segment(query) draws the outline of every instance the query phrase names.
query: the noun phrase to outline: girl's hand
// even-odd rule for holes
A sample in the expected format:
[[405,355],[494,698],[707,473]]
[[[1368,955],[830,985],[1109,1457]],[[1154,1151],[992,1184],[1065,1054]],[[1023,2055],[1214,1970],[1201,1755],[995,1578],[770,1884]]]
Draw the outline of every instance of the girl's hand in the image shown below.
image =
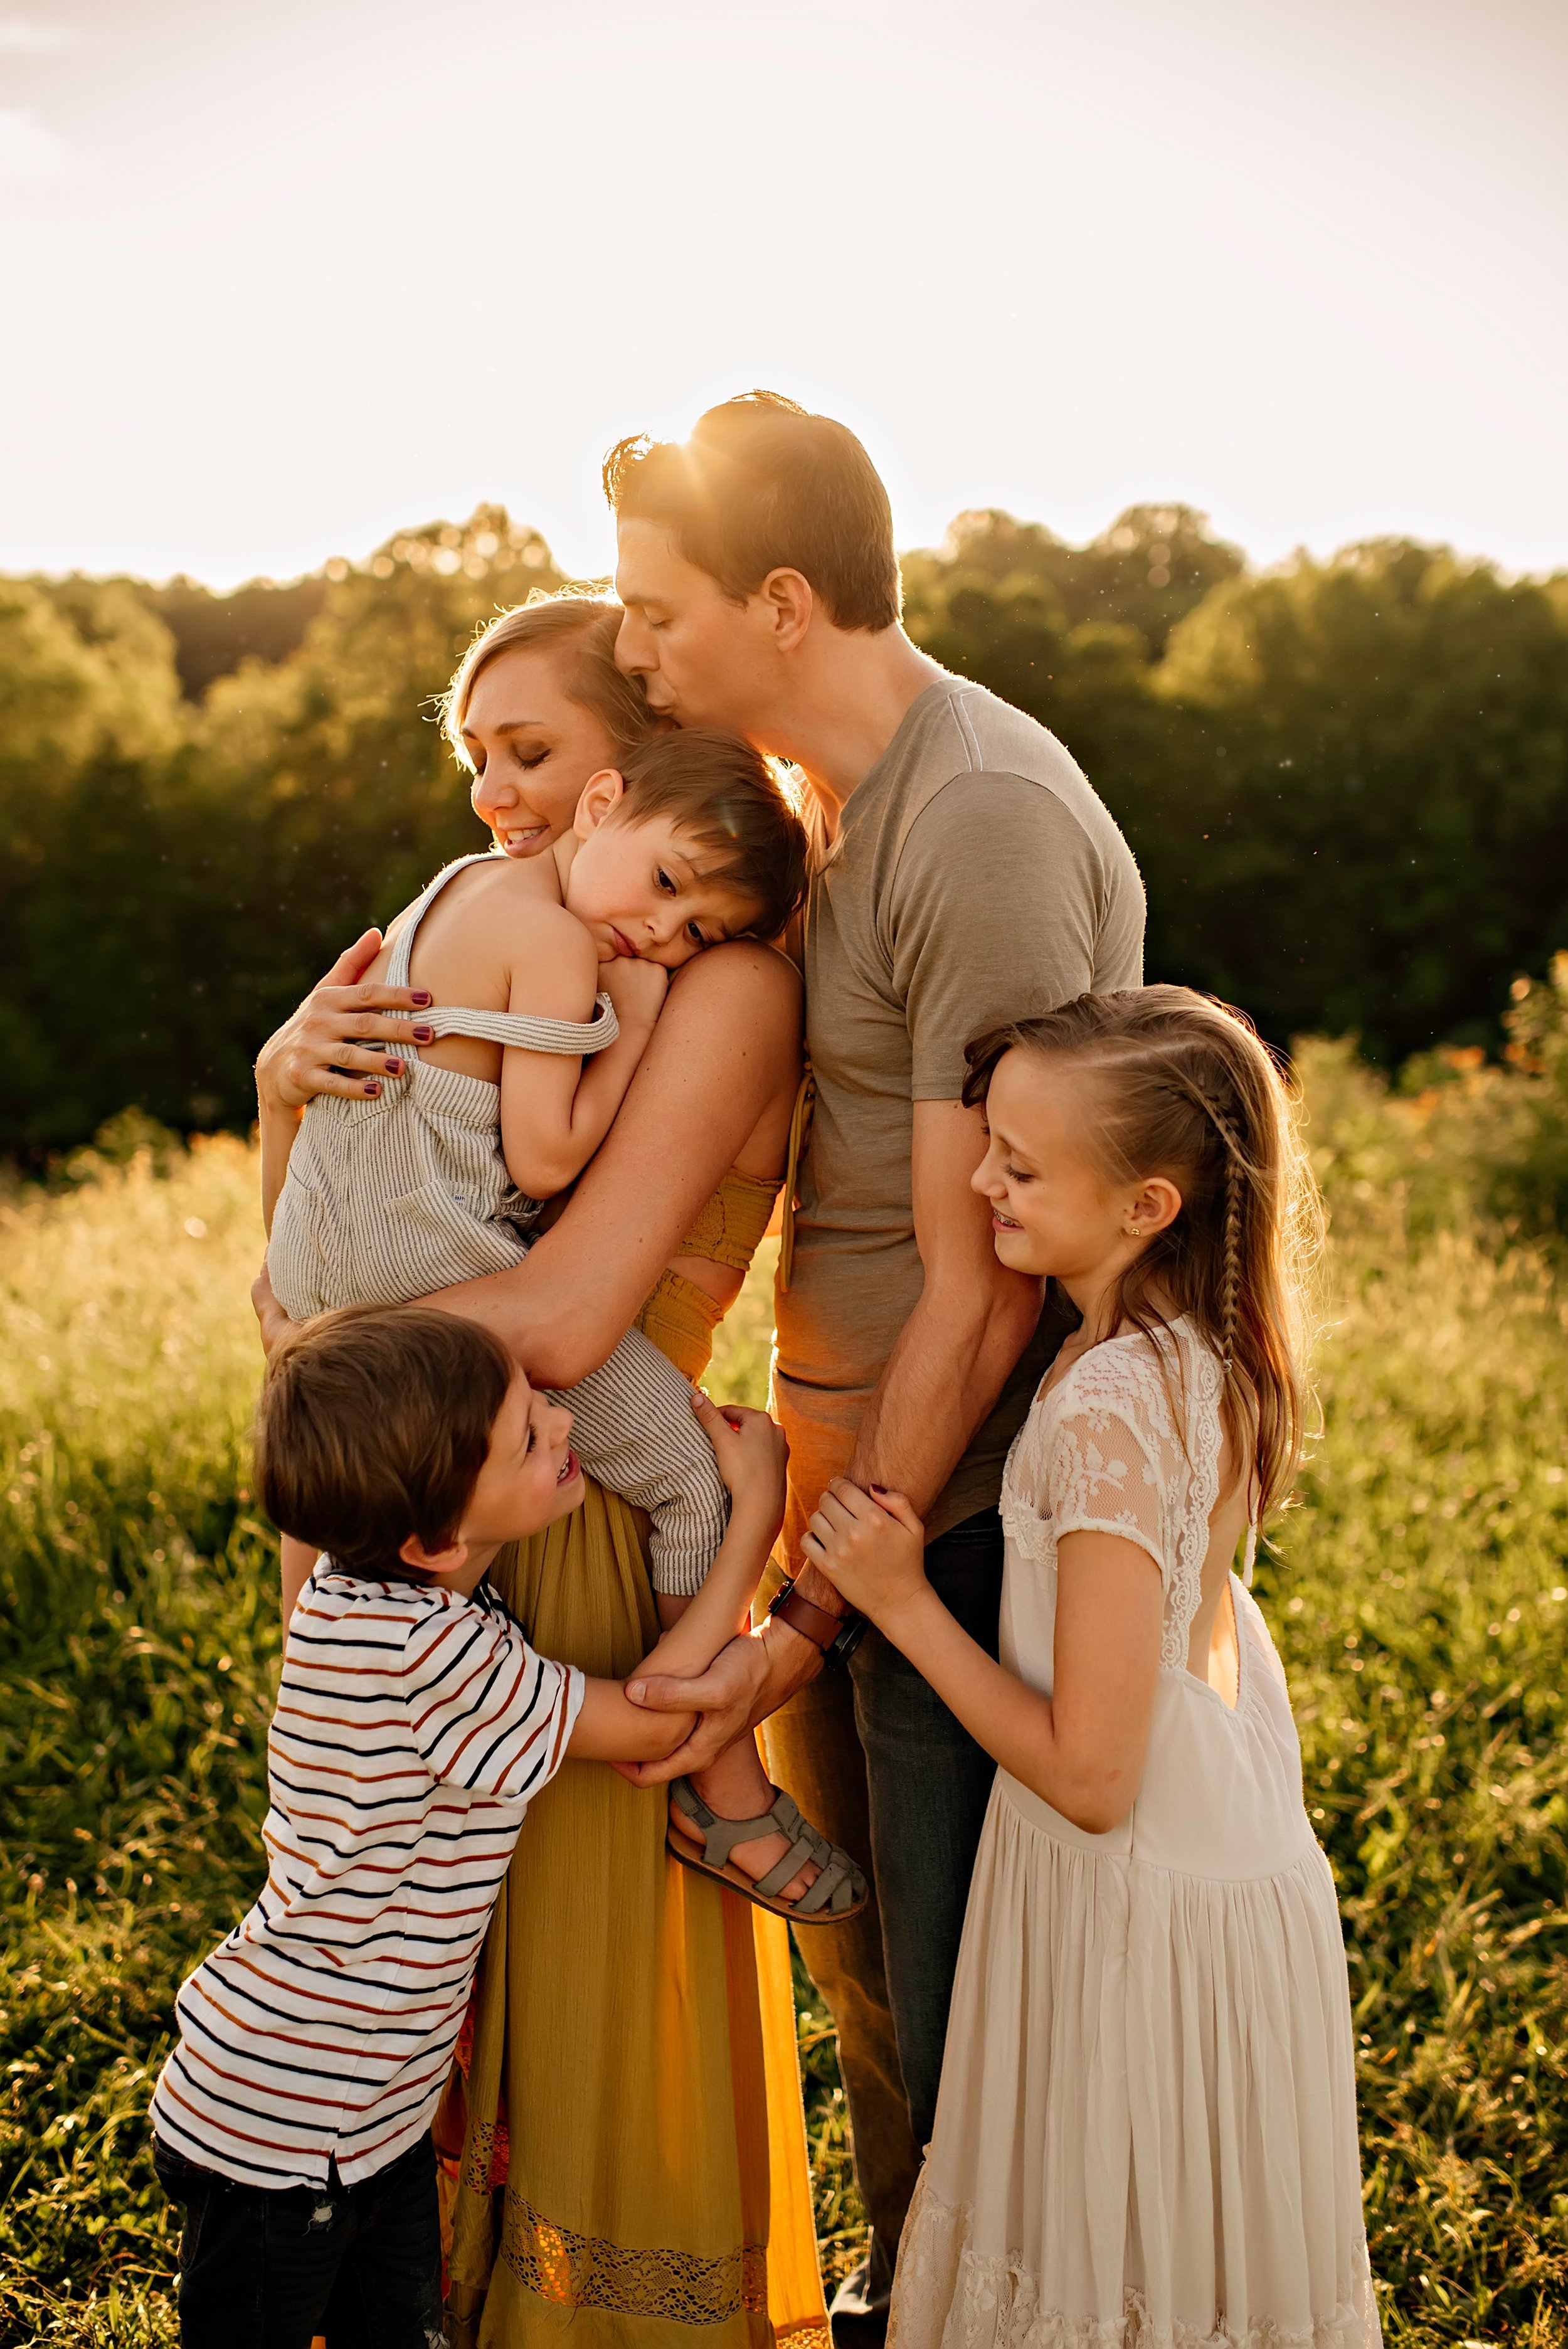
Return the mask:
[[924,1531],[906,1495],[889,1489],[866,1491],[841,1475],[824,1491],[801,1544],[808,1561],[825,1575],[852,1608],[885,1630],[887,1619],[927,1587],[923,1569]]
[[789,1446],[783,1430],[766,1413],[732,1403],[716,1405],[700,1389],[694,1392],[693,1407],[714,1448],[721,1475],[731,1494],[737,1511],[770,1525],[769,1539],[783,1521]]
[[[428,992],[356,983],[383,947],[382,932],[371,928],[348,948],[264,1046],[256,1063],[258,1094],[263,1107],[300,1109],[319,1093],[360,1099],[388,1073],[388,1058],[397,1059],[396,1046],[386,1043],[387,1023],[373,1015],[393,1009],[418,1010],[430,1004]],[[430,1040],[417,1026],[412,1031],[415,1043]]]

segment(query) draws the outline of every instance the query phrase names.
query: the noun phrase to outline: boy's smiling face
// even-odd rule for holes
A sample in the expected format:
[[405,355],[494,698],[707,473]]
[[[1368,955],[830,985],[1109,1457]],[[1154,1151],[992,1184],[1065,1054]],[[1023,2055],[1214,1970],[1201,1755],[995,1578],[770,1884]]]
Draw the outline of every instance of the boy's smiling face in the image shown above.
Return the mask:
[[405,1562],[426,1571],[447,1587],[471,1593],[502,1545],[540,1530],[579,1506],[585,1496],[583,1472],[569,1442],[573,1415],[531,1386],[521,1371],[515,1374],[491,1429],[489,1450],[451,1547],[438,1553],[428,1553],[417,1536],[410,1536],[400,1550]]

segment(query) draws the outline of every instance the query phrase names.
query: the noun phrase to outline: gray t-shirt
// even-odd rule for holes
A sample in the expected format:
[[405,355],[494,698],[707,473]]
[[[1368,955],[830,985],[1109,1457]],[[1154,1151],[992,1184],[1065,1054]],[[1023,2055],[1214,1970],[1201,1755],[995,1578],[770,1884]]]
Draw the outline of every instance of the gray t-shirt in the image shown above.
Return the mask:
[[[1113,820],[1064,747],[1037,723],[974,683],[944,676],[914,700],[884,754],[848,800],[833,856],[813,883],[804,926],[807,1035],[818,1094],[799,1183],[791,1288],[779,1295],[775,1402],[791,1443],[788,1539],[793,1568],[804,1520],[828,1480],[845,1466],[864,1405],[923,1288],[912,1205],[913,1102],[959,1097],[969,1040],[1003,1021],[1037,1016],[1088,990],[1105,992],[1140,985],[1145,898],[1135,863]],[[996,1502],[1005,1455],[1062,1331],[1043,1326],[927,1518],[929,1538]]]

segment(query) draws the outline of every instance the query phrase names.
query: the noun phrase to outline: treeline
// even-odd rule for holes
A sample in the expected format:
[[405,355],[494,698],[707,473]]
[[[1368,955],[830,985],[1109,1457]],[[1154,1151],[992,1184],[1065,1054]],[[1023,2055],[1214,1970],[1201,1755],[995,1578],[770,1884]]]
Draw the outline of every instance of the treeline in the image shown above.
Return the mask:
[[[1068,742],[1130,834],[1150,887],[1150,973],[1211,988],[1248,1007],[1268,1034],[1357,1033],[1370,1057],[1390,1062],[1440,1040],[1491,1043],[1515,974],[1541,975],[1568,936],[1568,576],[1519,583],[1441,549],[1388,540],[1258,576],[1188,508],[1133,508],[1087,548],[995,512],[961,516],[944,548],[905,561],[907,624],[928,651],[1041,718]],[[431,705],[477,622],[560,576],[539,534],[487,507],[466,523],[402,533],[361,566],[335,562],[315,579],[217,597],[189,581],[0,579],[0,883],[11,999],[0,1030],[0,1149],[32,1164],[84,1139],[128,1102],[181,1129],[246,1123],[255,1046],[351,935],[397,908],[443,859],[480,843],[464,786],[432,723]]]

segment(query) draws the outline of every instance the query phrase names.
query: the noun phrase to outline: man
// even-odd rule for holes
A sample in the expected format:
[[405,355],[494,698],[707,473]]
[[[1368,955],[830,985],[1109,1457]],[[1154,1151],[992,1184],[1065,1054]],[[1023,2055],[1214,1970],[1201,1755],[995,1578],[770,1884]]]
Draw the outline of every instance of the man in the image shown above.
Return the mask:
[[1034,721],[922,655],[900,626],[900,585],[888,497],[863,449],[845,427],[759,391],[709,410],[685,445],[623,441],[604,469],[618,528],[619,661],[676,723],[729,728],[799,769],[826,861],[813,885],[801,946],[816,1106],[795,1209],[792,1278],[779,1295],[776,1407],[790,1439],[789,1572],[763,1640],[736,1643],[702,1682],[648,1682],[647,1702],[706,1705],[715,1724],[744,1686],[777,1775],[820,1827],[873,1864],[876,1901],[857,1921],[801,1936],[807,1961],[835,2019],[872,2248],[834,2305],[839,2342],[881,2338],[898,2234],[933,2119],[959,1932],[994,1766],[896,1651],[845,1617],[832,1587],[800,1562],[799,1538],[834,1476],[903,1489],[926,1521],[928,1575],[957,1618],[995,1654],[1004,1545],[996,1506],[1004,1455],[1063,1331],[1041,1324],[1038,1288],[997,1264],[986,1206],[969,1186],[984,1149],[981,1115],[961,1106],[965,1042],[990,1026],[1140,981],[1143,898],[1134,863],[1112,820],[1063,747]]

